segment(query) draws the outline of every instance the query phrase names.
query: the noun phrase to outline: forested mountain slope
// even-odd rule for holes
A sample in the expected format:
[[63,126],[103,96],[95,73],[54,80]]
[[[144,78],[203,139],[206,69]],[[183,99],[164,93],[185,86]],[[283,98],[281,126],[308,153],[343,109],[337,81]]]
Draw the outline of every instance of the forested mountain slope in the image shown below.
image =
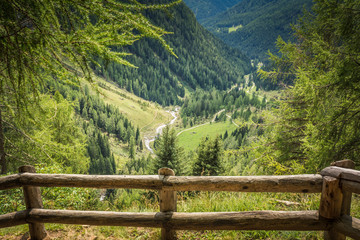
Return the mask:
[[279,35],[286,41],[290,38],[291,32],[291,24],[295,23],[305,8],[309,10],[312,5],[312,0],[243,0],[228,10],[203,22],[203,25],[213,33],[231,46],[238,48],[248,55],[251,58],[265,58],[268,50],[275,52],[275,42]]
[[134,55],[126,58],[132,63],[139,68],[131,68],[115,63],[108,64],[107,68],[95,67],[98,74],[112,80],[117,83],[122,87],[145,99],[155,101],[163,105],[181,104],[181,99],[185,94],[185,88],[192,90],[198,88],[209,89],[213,88],[220,89],[225,89],[229,87],[234,83],[242,81],[242,76],[250,70],[250,63],[247,57],[238,50],[235,50],[227,46],[221,41],[217,39],[200,25],[191,11],[183,2],[170,9],[160,12],[149,11],[144,14],[151,19],[153,23],[173,33],[164,37],[167,42],[173,49],[178,58],[170,54],[162,47],[160,43],[151,39],[146,39],[136,42],[125,50]]
[[205,20],[210,17],[212,17],[226,10],[241,1],[242,0],[184,0],[185,4],[190,7],[194,13],[198,21],[201,23]]

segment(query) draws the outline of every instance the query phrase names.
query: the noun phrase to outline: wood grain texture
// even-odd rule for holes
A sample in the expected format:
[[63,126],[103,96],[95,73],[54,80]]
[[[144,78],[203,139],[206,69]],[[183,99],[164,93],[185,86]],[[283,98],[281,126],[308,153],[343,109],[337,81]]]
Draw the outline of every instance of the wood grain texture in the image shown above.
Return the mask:
[[343,215],[342,217],[333,224],[333,226],[336,231],[341,233],[354,239],[359,240],[360,238],[360,220],[347,215]]
[[322,170],[320,173],[323,176],[329,176],[342,179],[345,180],[347,180],[355,182],[360,183],[360,171],[355,170],[353,169],[349,169],[333,166],[329,167],[328,167]]
[[312,193],[317,193],[321,192],[322,182],[322,177],[319,175],[298,175],[276,176],[238,176],[234,177],[228,176],[217,176],[213,177],[209,176],[170,176],[164,179],[164,176],[152,175],[89,175],[67,174],[47,174],[24,173],[17,175],[12,175],[0,178],[1,185],[0,189],[12,188],[16,185],[21,186],[60,187],[77,187],[100,188],[126,188],[147,189],[171,191],[225,191],[248,192],[289,192]]
[[341,184],[343,190],[349,192],[360,194],[360,184],[356,182],[345,180],[341,180],[340,184]]
[[[351,202],[352,198],[352,193],[351,191],[347,191],[342,187],[343,183],[344,180],[340,180],[340,185],[342,193],[343,194],[340,215],[350,215]],[[331,228],[329,232],[325,232],[324,235],[324,239],[327,240],[346,240],[346,236],[338,231],[337,232],[335,228]],[[353,161],[349,160],[340,160],[342,161],[338,161],[331,163],[331,166],[334,166],[344,168],[353,169],[355,168],[355,164]]]
[[275,176],[240,176],[236,177],[228,176],[206,176],[196,177],[192,176],[186,177],[168,177],[164,182],[163,190],[190,191],[224,191],[247,192],[289,192],[312,193],[317,193],[321,192],[322,184],[322,176],[314,174],[316,175],[297,175]]
[[319,219],[318,211],[261,211],[239,212],[223,212],[179,213],[175,212],[159,213],[139,213],[117,212],[89,211],[59,210],[32,209],[29,213],[28,222],[35,222],[71,224],[92,225],[126,226],[143,227],[151,227],[160,228],[166,226],[170,226],[176,230],[188,229],[191,230],[277,230],[320,231],[329,229],[331,222],[323,219]]
[[15,174],[11,175],[0,177],[0,190],[4,190],[18,188],[22,186],[20,182],[20,178],[21,174]]
[[355,167],[355,162],[351,160],[347,159],[343,160],[342,160],[334,162],[329,165],[334,166],[345,168],[352,169],[356,168]]
[[28,210],[24,210],[24,211],[15,212],[6,214],[0,215],[0,228],[4,228],[9,227],[20,225],[27,224],[26,220],[28,212]]
[[162,178],[157,175],[91,175],[69,174],[30,174],[26,173],[21,175],[20,180],[21,185],[27,185],[47,187],[76,187],[99,188],[124,188],[147,189],[161,189],[162,183]]
[[[177,208],[177,195],[176,191],[172,191],[160,190],[159,192],[159,196],[160,212],[176,212]],[[171,227],[166,224],[164,224],[164,226],[161,230],[161,239],[164,240],[170,240],[177,239],[176,234],[176,233]],[[169,176],[175,176],[175,174],[173,170],[169,168],[162,168],[158,170],[158,174],[163,177],[163,181],[166,181]]]
[[[43,204],[41,196],[41,192],[39,187],[29,186],[23,186],[24,197],[27,210],[30,210],[34,208],[43,208]],[[29,223],[29,230],[31,238],[32,239],[44,239],[47,235],[44,224],[42,223]],[[25,165],[27,166],[23,166],[19,167],[19,172],[22,173],[28,172],[29,173],[34,173],[36,172],[34,167],[33,166]]]
[[322,217],[330,219],[335,219],[339,217],[340,217],[342,204],[343,194],[339,185],[340,180],[336,178],[327,176],[325,176],[324,179],[323,184],[323,188],[320,201],[320,207],[319,212]]

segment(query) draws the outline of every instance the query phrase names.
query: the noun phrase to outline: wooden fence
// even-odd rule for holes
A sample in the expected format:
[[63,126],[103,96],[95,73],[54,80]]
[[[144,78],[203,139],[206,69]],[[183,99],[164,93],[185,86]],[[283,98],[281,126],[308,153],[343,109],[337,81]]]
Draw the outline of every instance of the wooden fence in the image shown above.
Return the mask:
[[[318,174],[309,175],[269,176],[241,176],[233,177],[218,176],[214,177],[208,176],[175,176],[173,171],[168,168],[159,169],[159,175],[108,175],[37,174],[33,166],[23,166],[19,168],[19,174],[0,177],[0,190],[22,187],[27,210],[0,215],[0,228],[29,224],[30,239],[44,239],[47,235],[44,223],[121,226],[161,228],[161,239],[176,239],[176,230],[283,230],[306,231],[324,231],[325,239],[344,239],[348,236],[354,239],[360,239],[360,220],[349,216],[350,210],[352,193],[360,194],[360,171],[353,170],[355,164],[347,159],[333,163],[331,167],[325,168]],[[321,193],[320,207],[318,211],[265,211],[184,213],[176,212],[176,191],[223,191],[246,192],[281,192],[304,193]],[[104,188],[149,189],[159,190],[160,212],[135,213],[125,212],[92,211],[58,210],[43,209],[40,187],[69,187]]]

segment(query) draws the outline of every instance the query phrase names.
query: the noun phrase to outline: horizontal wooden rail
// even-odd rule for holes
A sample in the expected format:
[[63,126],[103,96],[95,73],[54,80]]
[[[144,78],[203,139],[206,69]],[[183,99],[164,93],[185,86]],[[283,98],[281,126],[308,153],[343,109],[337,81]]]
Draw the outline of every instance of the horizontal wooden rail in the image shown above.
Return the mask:
[[340,182],[342,186],[343,191],[347,191],[347,192],[360,194],[360,184],[358,183],[346,180],[341,180]]
[[161,228],[165,226],[170,227],[175,230],[182,230],[186,229],[191,230],[286,230],[309,231],[323,231],[329,229],[331,225],[330,221],[319,218],[318,211],[260,211],[238,212],[201,212],[183,213],[175,212],[139,213],[119,212],[97,211],[56,210],[40,209],[33,209],[24,211],[2,215],[0,219],[0,227],[6,227],[29,223],[53,223],[68,224],[91,225],[122,226],[142,227]]
[[4,228],[9,227],[20,225],[27,224],[26,219],[29,211],[27,210],[23,210],[25,211],[20,211],[6,214],[0,215],[0,228]]
[[4,190],[18,188],[22,187],[22,184],[20,182],[20,178],[22,174],[14,174],[12,175],[4,176],[0,177],[0,190]]
[[322,177],[319,175],[284,175],[282,176],[241,176],[237,177],[229,176],[224,176],[206,177],[208,176],[198,177],[193,176],[187,177],[181,177],[173,176],[169,177],[165,180],[163,189],[167,190],[184,191],[227,191],[250,192],[292,192],[315,193],[321,192],[322,184]]
[[48,174],[26,173],[21,173],[0,178],[0,190],[26,186],[55,187],[77,187],[100,188],[122,188],[145,189],[150,189],[159,190],[162,186],[163,176],[155,175],[91,175],[69,174]]
[[86,175],[64,174],[49,174],[21,173],[0,178],[0,190],[8,189],[25,186],[56,187],[77,187],[100,188],[126,188],[181,191],[225,191],[248,192],[287,192],[320,193],[322,186],[322,179],[321,175],[294,175],[272,176],[236,176],[238,177],[217,176],[213,177],[209,176],[197,176],[189,177],[183,176],[179,177],[175,176],[143,175]]
[[342,217],[333,224],[333,226],[336,231],[341,233],[354,239],[360,239],[360,220],[347,215],[343,215]]
[[329,176],[340,179],[344,180],[348,180],[353,182],[360,183],[360,171],[355,170],[353,169],[349,169],[333,166],[329,167],[328,167],[322,170],[320,173],[323,176]]

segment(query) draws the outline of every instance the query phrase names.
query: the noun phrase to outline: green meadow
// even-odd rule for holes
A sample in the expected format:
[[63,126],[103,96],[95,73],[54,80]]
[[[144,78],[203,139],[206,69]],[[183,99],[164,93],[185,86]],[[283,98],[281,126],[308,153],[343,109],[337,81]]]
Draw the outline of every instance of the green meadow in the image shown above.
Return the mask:
[[203,138],[208,137],[213,138],[217,136],[218,135],[223,135],[227,130],[229,134],[230,133],[236,129],[236,126],[228,119],[227,118],[226,122],[220,121],[222,122],[217,122],[207,123],[190,128],[184,130],[178,133],[178,140],[179,146],[184,148],[185,151],[188,151],[195,150],[198,146]]

